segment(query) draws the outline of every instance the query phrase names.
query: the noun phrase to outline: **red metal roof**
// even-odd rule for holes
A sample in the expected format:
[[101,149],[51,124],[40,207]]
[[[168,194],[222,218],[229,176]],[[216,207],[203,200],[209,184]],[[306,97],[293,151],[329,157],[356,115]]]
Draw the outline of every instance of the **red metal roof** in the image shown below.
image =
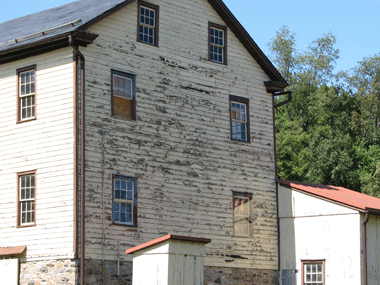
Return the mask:
[[211,239],[205,238],[191,237],[187,236],[183,236],[168,234],[168,235],[161,237],[151,241],[132,248],[126,250],[126,254],[129,254],[137,251],[154,245],[168,240],[177,240],[193,242],[200,243],[204,243],[206,244],[211,242]]
[[7,247],[1,248],[0,246],[0,256],[14,255],[18,255],[24,253],[25,249],[26,251],[26,246],[19,246],[17,247]]
[[360,211],[365,212],[380,212],[380,199],[355,191],[342,187],[321,185],[309,183],[291,181],[287,180],[277,179],[278,183],[283,186],[288,187],[306,193],[323,198],[345,205],[355,208]]

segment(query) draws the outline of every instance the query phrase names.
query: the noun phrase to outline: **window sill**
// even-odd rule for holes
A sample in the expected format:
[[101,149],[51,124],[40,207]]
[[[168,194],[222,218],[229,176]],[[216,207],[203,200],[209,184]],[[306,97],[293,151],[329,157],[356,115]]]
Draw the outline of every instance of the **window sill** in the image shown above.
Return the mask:
[[231,237],[236,238],[253,238],[253,236],[244,236],[234,235]]
[[231,139],[232,142],[243,143],[249,144],[252,142],[250,140],[246,141],[242,140]]
[[118,117],[116,116],[110,116],[110,118],[109,116],[110,120],[114,120],[122,122],[126,122],[137,123],[137,120]]
[[150,44],[143,41],[137,40],[137,42],[145,45],[158,48],[160,46],[156,45]]
[[136,225],[130,225],[119,223],[113,221],[112,224],[112,226],[120,226],[128,228],[137,230],[138,226]]
[[17,228],[25,228],[32,227],[36,226],[36,223],[32,224],[20,225],[17,225]]
[[229,65],[225,62],[221,62],[215,61],[208,59],[208,63],[209,62],[221,65],[227,66]]
[[37,120],[37,118],[35,117],[32,118],[23,120],[18,120],[17,119],[16,124],[19,124],[32,121]]

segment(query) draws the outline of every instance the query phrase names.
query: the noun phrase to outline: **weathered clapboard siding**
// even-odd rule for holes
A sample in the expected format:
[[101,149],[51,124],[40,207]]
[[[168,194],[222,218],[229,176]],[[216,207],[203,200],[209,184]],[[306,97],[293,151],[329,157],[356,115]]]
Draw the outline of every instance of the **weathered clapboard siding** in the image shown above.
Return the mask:
[[[228,28],[228,65],[208,62],[208,22],[224,23],[207,1],[186,0],[178,1],[171,0],[163,1],[148,1],[160,6],[159,48],[137,42],[137,3],[133,3],[91,27],[88,31],[100,35],[93,44],[81,50],[86,58],[86,254],[87,258],[116,260],[118,254],[123,259],[132,260],[123,253],[125,249],[170,233],[214,238],[207,248],[206,266],[236,267],[264,269],[278,269],[278,259],[272,109],[272,97],[266,91],[264,84],[269,78]],[[132,228],[112,225],[112,175],[117,173],[138,178],[138,228]],[[137,122],[111,118],[111,69],[136,74],[137,100]],[[252,192],[255,211],[254,234],[252,238],[233,237],[232,191]],[[230,140],[229,94],[250,98],[251,143],[238,143]]]
[[[49,258],[69,258],[73,256],[74,227],[74,128],[74,69],[72,48],[67,48],[6,64],[0,65],[0,100],[2,104],[2,110],[0,114],[0,176],[1,180],[0,197],[0,247],[27,245],[27,260],[35,260]],[[16,124],[17,104],[17,92],[16,69],[32,65],[37,64],[36,76],[37,92],[36,99],[37,105],[36,110],[37,120]],[[17,173],[36,169],[36,226],[16,229],[17,221]]]

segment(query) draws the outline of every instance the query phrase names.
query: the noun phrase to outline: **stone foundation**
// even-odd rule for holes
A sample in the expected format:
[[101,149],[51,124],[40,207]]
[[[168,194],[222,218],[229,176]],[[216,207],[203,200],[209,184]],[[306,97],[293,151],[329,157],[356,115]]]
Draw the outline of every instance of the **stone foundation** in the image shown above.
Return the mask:
[[76,282],[78,274],[78,269],[77,262],[72,260],[50,260],[48,261],[41,261],[20,263],[20,285],[54,285],[58,284],[73,285],[77,284]]
[[213,267],[204,267],[204,285],[217,285],[221,284],[236,285],[279,285],[279,272],[275,270],[259,270],[255,269],[235,268]]
[[120,262],[119,265],[120,271],[118,276],[118,266],[117,261],[104,261],[104,273],[103,270],[103,261],[99,260],[86,260],[85,279],[87,285],[96,284],[119,285],[132,285],[132,262]]
[[[72,260],[51,260],[47,261],[43,261],[20,263],[20,285],[75,285],[79,283],[79,262]],[[272,270],[264,270],[237,268],[213,267],[204,267],[204,285],[217,285],[221,284],[236,285],[279,285],[279,275],[278,271]],[[86,260],[85,278],[86,284],[91,285],[132,285],[132,262],[120,262],[120,275],[118,275],[118,268],[117,261],[104,261],[98,260]]]

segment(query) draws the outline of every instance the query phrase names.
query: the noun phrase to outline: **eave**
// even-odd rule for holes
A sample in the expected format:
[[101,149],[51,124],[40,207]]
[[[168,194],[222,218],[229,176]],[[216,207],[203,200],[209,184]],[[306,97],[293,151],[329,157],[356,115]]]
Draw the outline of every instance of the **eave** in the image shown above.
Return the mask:
[[312,197],[328,202],[341,206],[354,210],[359,212],[359,213],[376,215],[380,216],[380,209],[367,207],[365,206],[356,206],[352,204],[336,199],[324,196],[324,195],[316,193],[314,193],[289,185],[281,179],[277,179],[277,183],[281,186],[283,187],[303,194]]
[[68,39],[71,34],[75,39],[75,44],[79,46],[86,46],[92,43],[99,35],[84,32],[82,31],[75,31],[61,34],[29,43],[13,48],[8,49],[0,53],[0,64],[3,64],[22,59],[30,57],[53,51],[58,49],[68,47],[69,45],[69,41]]

